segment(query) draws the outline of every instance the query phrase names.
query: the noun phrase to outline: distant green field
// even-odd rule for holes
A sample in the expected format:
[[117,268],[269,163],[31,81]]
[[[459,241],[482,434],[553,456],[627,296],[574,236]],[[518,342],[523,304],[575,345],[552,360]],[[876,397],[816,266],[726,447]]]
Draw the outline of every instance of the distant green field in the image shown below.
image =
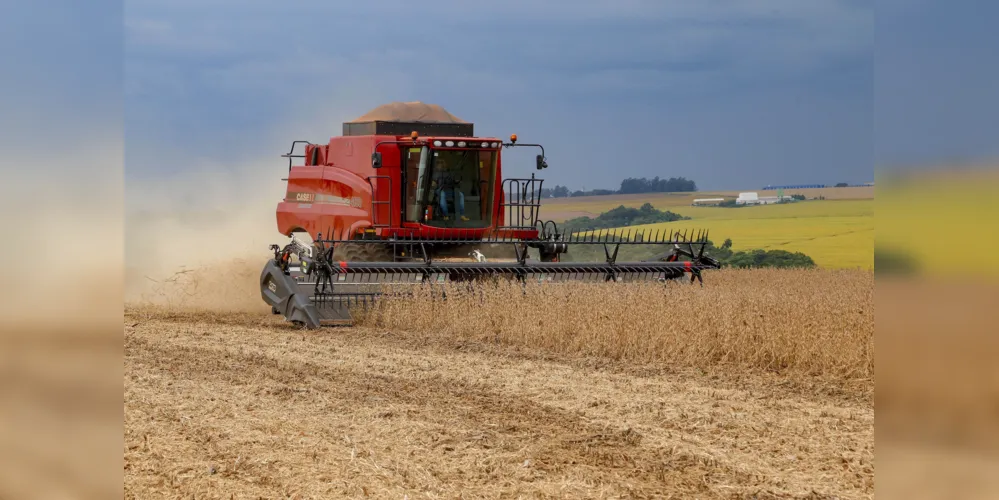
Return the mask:
[[784,205],[758,206],[739,208],[697,207],[676,208],[678,213],[691,216],[694,220],[639,226],[632,229],[658,230],[708,229],[712,240],[719,246],[727,237],[733,240],[733,250],[768,249],[798,251],[809,255],[819,266],[829,268],[873,268],[874,254],[874,200],[806,201]]
[[860,200],[812,200],[786,204],[734,208],[675,206],[668,209],[693,218],[685,221],[633,226],[627,229],[647,232],[707,229],[711,239],[718,246],[727,238],[733,239],[733,250],[770,249],[802,252],[810,256],[822,268],[855,268],[872,269],[874,264],[874,199]]
[[[706,229],[717,246],[727,238],[733,239],[733,250],[769,249],[799,251],[808,255],[822,268],[857,268],[872,269],[874,264],[874,187],[828,188],[785,191],[785,195],[802,194],[810,198],[821,196],[827,199],[801,201],[789,204],[728,208],[690,205],[697,198],[737,197],[739,191],[683,193],[653,193],[637,195],[616,195],[543,200],[542,219],[560,221],[585,215],[592,217],[619,206],[636,207],[649,202],[659,210],[669,210],[692,218],[692,220],[629,227],[649,231],[662,231],[692,229]],[[773,192],[759,192],[764,196],[777,194]]]

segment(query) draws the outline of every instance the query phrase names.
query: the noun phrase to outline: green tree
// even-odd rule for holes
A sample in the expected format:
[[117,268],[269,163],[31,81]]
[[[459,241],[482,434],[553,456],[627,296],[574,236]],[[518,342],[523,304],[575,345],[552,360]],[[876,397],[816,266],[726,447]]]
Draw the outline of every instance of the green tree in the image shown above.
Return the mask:
[[764,267],[787,268],[807,268],[816,267],[812,258],[800,252],[790,252],[783,250],[768,250],[756,249],[745,252],[736,252],[724,263],[729,266],[739,268],[757,268]]
[[595,218],[585,216],[567,220],[562,224],[567,230],[578,231],[624,227],[646,224],[650,224],[683,220],[687,220],[691,218],[669,211],[660,211],[649,203],[645,203],[641,208],[626,207],[622,205],[599,215]]

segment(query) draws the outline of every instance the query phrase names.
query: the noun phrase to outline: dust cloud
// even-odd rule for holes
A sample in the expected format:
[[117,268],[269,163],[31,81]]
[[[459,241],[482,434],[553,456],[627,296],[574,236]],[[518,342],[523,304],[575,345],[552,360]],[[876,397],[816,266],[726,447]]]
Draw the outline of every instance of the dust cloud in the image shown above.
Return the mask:
[[258,280],[263,266],[271,255],[270,244],[284,244],[289,240],[277,231],[276,209],[286,190],[287,160],[281,157],[293,139],[306,139],[321,143],[338,134],[343,122],[353,120],[385,99],[367,85],[327,98],[319,113],[312,99],[292,106],[300,113],[294,121],[283,121],[254,141],[266,152],[243,160],[209,160],[184,166],[180,172],[160,172],[157,177],[145,179],[129,178],[126,184],[124,297],[126,304],[162,304],[186,308],[238,311],[270,311],[261,298]]
[[130,182],[128,188],[129,207],[126,213],[125,304],[150,303],[180,307],[238,311],[267,310],[259,294],[258,276],[270,253],[269,244],[282,244],[288,239],[277,232],[275,210],[285,190],[281,161],[260,162],[234,168],[209,164],[190,172],[164,179]]

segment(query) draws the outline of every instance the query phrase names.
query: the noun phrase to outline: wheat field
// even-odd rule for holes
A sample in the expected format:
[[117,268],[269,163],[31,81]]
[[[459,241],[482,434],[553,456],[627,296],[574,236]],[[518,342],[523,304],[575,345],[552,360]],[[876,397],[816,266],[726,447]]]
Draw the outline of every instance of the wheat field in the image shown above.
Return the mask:
[[386,300],[361,315],[358,326],[303,330],[270,313],[255,295],[259,270],[245,262],[223,273],[231,279],[227,300],[215,292],[223,280],[209,280],[219,269],[186,273],[171,283],[185,292],[169,301],[129,305],[125,312],[125,498],[171,497],[406,498],[651,498],[873,498],[873,273],[864,271],[725,270],[706,274],[706,286],[608,285],[480,289],[474,295],[453,287],[444,302],[429,293],[409,301]]
[[429,289],[414,297],[388,298],[360,317],[360,325],[433,334],[453,338],[527,346],[565,355],[599,356],[615,360],[694,367],[728,366],[820,376],[839,381],[868,381],[873,374],[874,280],[872,272],[761,269],[745,270],[728,269],[707,274],[708,285],[641,283],[605,283],[529,284],[525,287],[507,282],[470,289],[462,284],[451,284],[443,289],[447,300]]

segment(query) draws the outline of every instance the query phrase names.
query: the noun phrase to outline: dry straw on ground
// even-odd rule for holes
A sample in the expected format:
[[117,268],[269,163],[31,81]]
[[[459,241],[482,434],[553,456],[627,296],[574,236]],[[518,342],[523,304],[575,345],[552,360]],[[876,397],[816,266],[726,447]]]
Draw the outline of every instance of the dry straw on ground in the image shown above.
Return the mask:
[[128,310],[125,327],[124,498],[406,498],[871,498],[873,494],[873,408],[864,398],[788,390],[781,377],[757,376],[736,370],[646,370],[616,362],[604,363],[547,354],[542,350],[428,338],[407,332],[357,328],[305,332],[269,314],[171,312],[167,309]]
[[[459,283],[415,291],[415,296],[387,296],[372,310],[355,312],[358,325],[437,336],[453,340],[472,340],[542,349],[555,354],[604,357],[621,362],[691,367],[730,366],[790,375],[817,377],[872,392],[874,367],[874,276],[871,270],[726,270],[707,273],[704,287],[687,283],[571,283],[521,286],[511,281],[470,287]],[[182,271],[156,283],[146,301],[166,307],[173,313],[206,311],[235,313],[268,311],[260,297],[257,261],[241,260],[206,268]],[[448,300],[439,298],[443,290]]]
[[871,385],[874,367],[874,273],[861,271],[781,270],[727,270],[708,274],[705,287],[686,284],[571,284],[547,285],[528,284],[525,291],[515,283],[471,290],[461,284],[446,286],[447,301],[423,290],[414,298],[389,298],[360,318],[363,325],[411,331],[441,336],[544,348],[554,353],[600,356],[624,361],[688,366],[736,365],[774,372],[821,376],[851,384]]
[[[230,266],[184,273],[159,287],[158,305],[125,308],[125,497],[194,496],[433,498],[476,497],[869,498],[873,493],[873,404],[869,395],[873,370],[873,275],[863,272],[793,271],[729,271],[710,273],[705,286],[580,285],[494,289],[471,297],[454,288],[445,302],[425,296],[407,302],[388,300],[361,321],[366,326],[305,331],[269,313],[259,298],[256,262]],[[224,276],[234,279],[245,293],[215,293]],[[812,389],[795,383],[815,376],[830,380]],[[825,389],[858,384],[862,391]]]
[[[871,270],[830,270],[729,269],[707,273],[704,287],[687,283],[600,283],[528,284],[525,288],[511,281],[470,287],[460,283],[415,291],[415,296],[387,296],[369,311],[355,311],[358,325],[437,336],[453,340],[472,340],[542,349],[555,354],[604,357],[621,362],[691,367],[732,366],[782,374],[817,377],[866,391],[873,391],[874,355],[874,276]],[[240,260],[205,268],[181,271],[156,283],[145,301],[170,308],[171,313],[207,311],[235,313],[259,313],[269,311],[259,294],[259,269],[256,261]],[[443,290],[448,300],[439,298]]]

